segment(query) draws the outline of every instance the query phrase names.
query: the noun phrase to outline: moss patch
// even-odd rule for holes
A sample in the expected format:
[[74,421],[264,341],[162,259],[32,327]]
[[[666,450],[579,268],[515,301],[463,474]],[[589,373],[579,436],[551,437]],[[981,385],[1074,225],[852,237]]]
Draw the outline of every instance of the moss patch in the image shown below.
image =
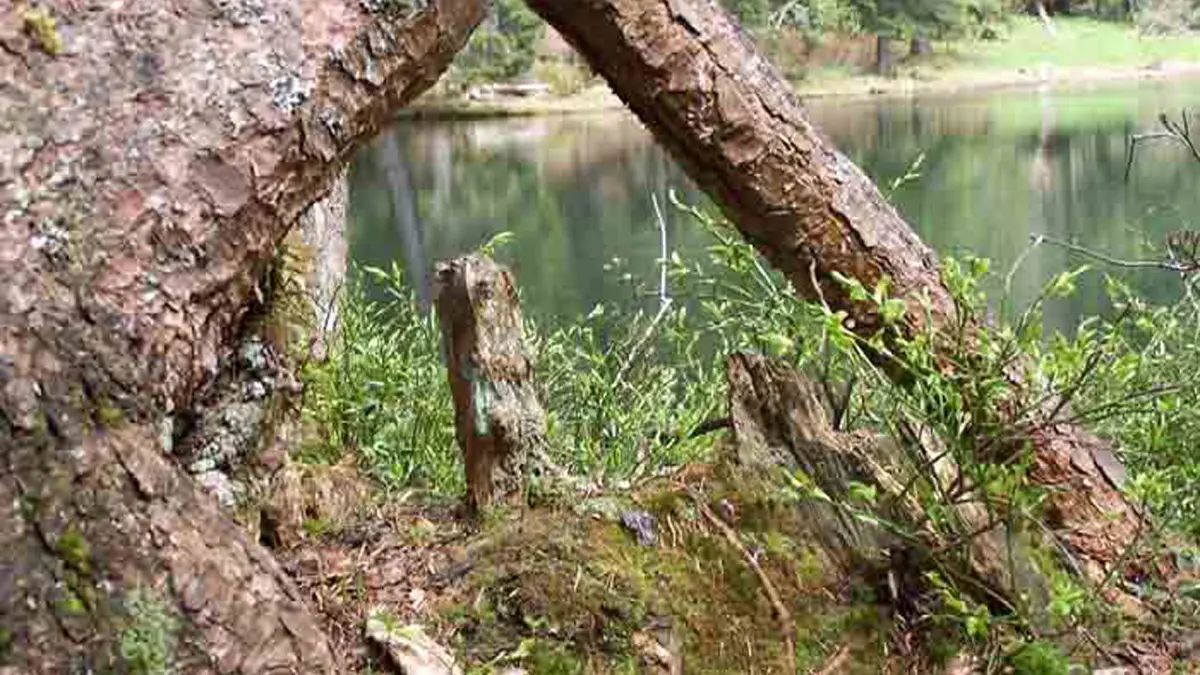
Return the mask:
[[63,50],[64,46],[61,38],[58,33],[55,19],[46,9],[28,7],[23,10],[23,18],[25,29],[32,39],[48,54],[57,55]]
[[[486,545],[479,547],[471,572],[438,600],[440,637],[455,647],[470,672],[485,673],[515,661],[532,673],[642,673],[639,665],[657,658],[644,647],[650,634],[657,653],[676,652],[688,673],[775,672],[785,662],[777,617],[745,555],[707,522],[679,484],[663,482],[632,495],[633,507],[648,511],[657,518],[659,544],[652,547],[639,546],[632,535],[610,520],[563,509],[531,511],[521,519],[489,528]],[[802,543],[809,540],[794,508],[788,508],[768,483],[729,475],[705,477],[707,499],[713,508],[729,514],[743,544],[757,558],[796,620],[796,662],[804,670],[817,668],[842,646],[850,647],[849,672],[881,673],[890,626],[888,614],[868,598],[850,599],[843,589],[828,587],[824,559]]]
[[163,602],[149,592],[139,589],[130,593],[124,600],[125,620],[119,635],[119,653],[128,671],[134,675],[164,675],[171,671],[175,656],[176,636],[179,627],[177,619]]

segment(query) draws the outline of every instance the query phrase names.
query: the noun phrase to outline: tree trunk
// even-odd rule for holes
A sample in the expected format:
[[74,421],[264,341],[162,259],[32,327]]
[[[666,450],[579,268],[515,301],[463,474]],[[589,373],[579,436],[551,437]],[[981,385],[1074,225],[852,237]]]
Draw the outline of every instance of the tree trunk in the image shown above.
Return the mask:
[[183,0],[85,4],[60,0],[0,16],[0,192],[5,209],[0,241],[0,427],[0,663],[28,673],[173,667],[183,672],[330,672],[334,669],[324,635],[273,560],[222,513],[164,454],[187,429],[163,428],[167,416],[189,410],[197,393],[220,369],[277,243],[306,206],[319,198],[357,145],[374,135],[397,107],[432,84],[484,14],[483,0],[437,0],[410,10],[389,2],[293,0],[273,3]]
[[932,55],[933,51],[933,45],[929,38],[921,35],[914,35],[910,40],[910,45],[909,56],[918,57]]
[[497,501],[511,505],[524,503],[526,461],[542,447],[545,435],[545,415],[536,395],[531,358],[524,341],[523,323],[512,273],[485,257],[469,256],[440,264],[436,272],[436,303],[445,349],[446,364],[454,403],[457,438],[465,458],[468,508],[475,512]]
[[896,57],[893,45],[893,40],[890,36],[880,33],[876,39],[876,74],[882,77],[890,78],[895,76],[896,72]]
[[[871,289],[884,276],[891,278],[893,295],[907,302],[905,324],[912,332],[926,326],[926,302],[934,325],[949,325],[955,308],[940,278],[936,259],[863,173],[835,149],[808,121],[797,97],[714,0],[528,0],[530,6],[559,31],[590,63],[749,240],[789,278],[801,296],[824,299],[833,309],[845,311],[860,335],[873,335],[882,323],[875,303],[851,301],[847,290],[833,279],[835,273],[855,278]],[[1077,426],[1049,421],[1035,433],[1033,479],[1049,488],[1045,509],[1051,526],[1065,542],[1088,577],[1098,581],[1134,542],[1140,518],[1122,494],[1109,445]]]

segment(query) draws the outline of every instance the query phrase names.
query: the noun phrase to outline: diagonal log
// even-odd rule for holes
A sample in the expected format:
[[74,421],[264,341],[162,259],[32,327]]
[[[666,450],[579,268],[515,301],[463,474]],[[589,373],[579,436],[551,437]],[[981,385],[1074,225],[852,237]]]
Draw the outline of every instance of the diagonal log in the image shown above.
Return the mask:
[[140,0],[106,3],[50,0],[0,9],[0,417],[0,670],[22,672],[334,672],[336,668],[320,628],[269,554],[245,536],[164,455],[174,440],[168,416],[185,411],[222,364],[276,244],[306,207],[321,197],[355,147],[376,134],[396,109],[433,84],[485,13],[484,0],[284,0],[278,1]]
[[[871,335],[882,325],[874,303],[853,301],[834,273],[857,279],[870,289],[884,276],[892,280],[892,294],[908,304],[903,324],[911,332],[926,328],[929,316],[935,327],[951,323],[955,312],[950,294],[941,282],[935,255],[918,238],[865,174],[834,148],[808,120],[796,96],[715,0],[527,0],[528,4],[570,42],[704,190],[708,192],[745,237],[809,299],[823,298],[834,310],[844,310],[860,335]],[[1140,517],[1105,470],[1114,461],[1110,445],[1077,425],[1035,419],[1033,480],[1049,488],[1047,511],[1049,525],[1066,544],[1085,575],[1098,583],[1137,537]]]

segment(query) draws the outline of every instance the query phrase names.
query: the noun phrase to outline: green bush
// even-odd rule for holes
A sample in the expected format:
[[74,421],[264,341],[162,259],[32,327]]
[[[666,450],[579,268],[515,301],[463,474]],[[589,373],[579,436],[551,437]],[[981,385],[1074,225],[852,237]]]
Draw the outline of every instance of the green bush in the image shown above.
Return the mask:
[[538,47],[545,30],[545,23],[524,5],[523,0],[496,0],[487,18],[473,33],[467,45],[456,57],[448,77],[460,86],[467,86],[479,83],[511,80],[528,73],[535,61]]
[[[456,447],[453,413],[447,377],[439,353],[439,330],[433,313],[422,310],[396,265],[389,271],[364,267],[340,299],[340,331],[325,362],[310,363],[304,375],[303,415],[306,422],[319,430],[318,436],[307,441],[300,457],[308,461],[334,462],[347,452],[356,452],[365,471],[387,487],[428,486],[439,491],[456,491],[465,484]],[[386,300],[368,300],[365,282],[373,280],[384,289]]]
[[548,85],[552,93],[561,96],[566,96],[578,93],[584,90],[592,79],[590,72],[585,67],[572,63],[555,59],[542,60],[534,67],[533,74],[536,79]]
[[1040,641],[1025,644],[1009,657],[1009,664],[1014,675],[1068,675],[1070,668],[1069,659],[1052,644]]

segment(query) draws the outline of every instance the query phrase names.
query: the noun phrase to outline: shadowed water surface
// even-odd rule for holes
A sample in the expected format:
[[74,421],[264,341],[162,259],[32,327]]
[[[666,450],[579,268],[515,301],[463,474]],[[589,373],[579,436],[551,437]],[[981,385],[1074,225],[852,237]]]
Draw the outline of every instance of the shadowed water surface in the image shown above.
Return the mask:
[[[943,254],[973,253],[990,258],[999,281],[1036,232],[1072,241],[1124,258],[1157,258],[1167,231],[1192,227],[1200,211],[1200,166],[1179,147],[1161,144],[1140,151],[1129,182],[1125,181],[1127,137],[1154,128],[1159,113],[1177,114],[1185,108],[1200,112],[1200,86],[1194,80],[1165,83],[1137,83],[1069,91],[1000,91],[960,96],[858,101],[817,100],[807,103],[814,122],[886,191],[923,154],[919,178],[905,182],[890,193],[893,201],[926,242]],[[707,202],[632,116],[620,112],[594,115],[474,121],[405,121],[356,158],[351,171],[351,258],[380,267],[399,260],[426,299],[433,262],[470,251],[503,230],[516,235],[497,257],[514,266],[528,313],[547,319],[586,313],[598,302],[635,301],[623,273],[653,284],[660,244],[651,195],[665,205],[667,192],[675,187],[686,202]],[[1045,246],[1029,255],[1013,278],[1014,301],[1028,301],[1053,274],[1087,260]],[[1093,275],[1075,296],[1047,308],[1046,327],[1064,328],[1105,307],[1100,279]],[[667,207],[665,214],[670,248],[684,258],[702,257],[709,237],[685,216]],[[1178,292],[1178,280],[1166,272],[1120,272],[1151,297],[1168,299]]]

